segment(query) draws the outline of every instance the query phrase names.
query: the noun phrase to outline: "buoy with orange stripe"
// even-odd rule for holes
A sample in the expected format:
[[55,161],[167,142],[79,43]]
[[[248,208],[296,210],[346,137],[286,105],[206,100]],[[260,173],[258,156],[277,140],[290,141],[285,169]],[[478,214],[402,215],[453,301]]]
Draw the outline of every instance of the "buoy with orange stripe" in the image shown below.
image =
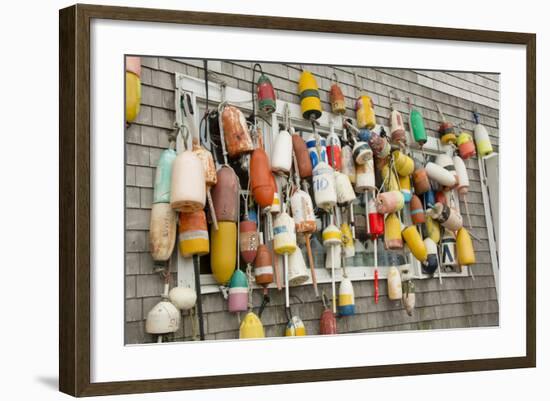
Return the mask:
[[194,255],[204,255],[208,253],[210,249],[209,244],[208,227],[204,210],[199,210],[199,211],[188,213],[179,213],[179,248],[180,252],[183,257],[190,257]]
[[391,213],[387,215],[385,220],[384,243],[385,247],[390,250],[403,249],[403,242],[401,234],[401,223],[396,213]]
[[210,264],[213,275],[218,284],[224,284],[228,283],[235,270],[237,258],[236,252],[237,248],[237,223],[230,221],[218,221],[218,230],[211,229],[211,241]]
[[464,228],[460,228],[457,233],[456,238],[456,248],[458,256],[458,264],[462,266],[463,265],[471,265],[476,263],[475,254],[473,246],[472,240],[468,231]]
[[402,231],[402,235],[405,242],[413,255],[416,259],[422,263],[426,261],[427,257],[427,251],[424,243],[420,234],[415,226],[408,226]]
[[455,144],[457,139],[453,124],[451,122],[447,121],[441,110],[439,105],[437,103],[436,105],[440,119],[440,124],[438,130],[440,136],[440,140],[443,145]]
[[480,123],[480,118],[478,112],[473,112],[474,120],[476,124],[474,131],[474,135],[477,148],[477,152],[480,157],[484,157],[492,153],[493,153],[493,148],[490,139],[489,134],[485,126]]
[[227,153],[230,158],[236,158],[244,154],[252,152],[254,148],[253,145],[244,115],[238,108],[230,105],[226,105],[221,113],[221,117],[222,123],[224,140]]
[[322,110],[318,87],[315,78],[311,72],[304,70],[299,79],[298,88],[301,110],[303,118],[307,120],[316,120],[321,116]]
[[140,57],[130,56],[126,56],[125,87],[125,112],[126,122],[131,123],[136,119],[140,111],[141,99],[141,82],[140,78],[141,74],[141,61]]
[[239,330],[239,339],[260,338],[264,338],[265,334],[262,322],[258,316],[252,312],[248,312],[242,321]]
[[248,307],[248,281],[245,273],[238,269],[233,273],[229,284],[228,297],[228,308],[229,312],[240,312],[247,311]]
[[387,275],[388,295],[389,299],[394,301],[397,300],[401,300],[402,296],[402,287],[401,276],[399,270],[395,266],[391,266],[388,271]]

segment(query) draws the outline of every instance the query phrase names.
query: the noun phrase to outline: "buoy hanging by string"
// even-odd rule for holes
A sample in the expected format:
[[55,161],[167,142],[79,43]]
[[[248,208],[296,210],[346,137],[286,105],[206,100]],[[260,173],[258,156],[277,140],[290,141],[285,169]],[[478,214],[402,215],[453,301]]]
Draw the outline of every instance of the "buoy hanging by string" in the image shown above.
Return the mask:
[[330,258],[331,263],[330,264],[332,280],[332,294],[333,312],[336,313],[336,297],[335,276],[336,260],[341,258],[336,251],[339,246],[341,247],[342,239],[342,234],[336,225],[331,223],[324,230],[322,234],[323,242],[324,247],[329,251],[327,257]]
[[228,300],[228,311],[233,313],[238,312],[243,312],[248,310],[248,281],[246,275],[240,269],[236,269],[233,274],[229,283]]
[[338,296],[338,312],[340,316],[351,316],[355,314],[355,301],[353,285],[349,278],[346,277],[341,280],[339,287]]
[[322,116],[322,110],[317,83],[312,73],[304,70],[299,79],[298,88],[300,99],[301,110],[303,118],[307,120],[315,120]]
[[358,75],[355,72],[354,76],[356,93],[359,92],[358,96],[355,103],[356,116],[358,128],[366,128],[370,130],[374,128],[376,124],[376,117],[374,109],[374,105],[372,99],[362,88]]
[[489,134],[485,126],[480,123],[480,116],[476,111],[472,111],[474,119],[476,124],[474,130],[474,135],[477,148],[477,152],[480,157],[484,157],[492,153],[493,153],[493,148],[491,143]]
[[440,140],[443,145],[456,144],[456,139],[457,141],[456,135],[453,124],[446,119],[441,110],[439,104],[435,104],[440,118],[440,124],[438,130],[440,136]]
[[271,81],[268,76],[263,73],[260,63],[256,63],[253,67],[252,87],[254,87],[254,76],[257,68],[260,72],[260,76],[256,84],[256,89],[258,104],[259,109],[263,112],[269,115],[273,113],[276,109],[276,94],[273,86]]
[[407,142],[405,127],[403,118],[400,112],[396,109],[395,104],[394,98],[398,98],[397,99],[399,103],[399,99],[393,90],[388,90],[388,97],[390,105],[391,110],[389,119],[390,121],[390,137],[392,142],[400,146],[406,146]]
[[461,130],[457,138],[457,142],[458,150],[460,156],[464,161],[476,155],[476,150],[474,142],[471,134],[467,133],[463,128],[463,123],[459,123],[459,127]]
[[221,102],[220,106],[221,110],[221,127],[223,127],[223,137],[227,153],[229,158],[233,159],[245,154],[253,151],[253,146],[252,141],[244,115],[238,108],[230,105],[224,105]]
[[313,169],[307,146],[305,142],[299,134],[293,132],[292,137],[292,146],[293,150],[297,163],[297,168],[300,178],[306,179],[312,176],[312,169]]
[[324,309],[321,315],[320,320],[320,329],[319,331],[321,335],[326,335],[337,334],[337,325],[335,316],[331,308],[330,308],[328,300],[324,292],[322,295],[322,301]]
[[333,73],[332,76],[332,83],[329,92],[329,98],[330,100],[332,113],[342,115],[345,113],[346,109],[345,97],[339,85],[337,74]]
[[210,249],[207,222],[204,210],[200,210],[196,212],[186,213],[179,213],[179,248],[180,252],[183,257],[191,257],[194,255],[199,255],[199,256],[208,254]]
[[414,141],[418,143],[421,147],[425,144],[427,140],[427,136],[422,115],[418,110],[413,107],[412,101],[411,97],[408,98],[409,114],[409,127]]

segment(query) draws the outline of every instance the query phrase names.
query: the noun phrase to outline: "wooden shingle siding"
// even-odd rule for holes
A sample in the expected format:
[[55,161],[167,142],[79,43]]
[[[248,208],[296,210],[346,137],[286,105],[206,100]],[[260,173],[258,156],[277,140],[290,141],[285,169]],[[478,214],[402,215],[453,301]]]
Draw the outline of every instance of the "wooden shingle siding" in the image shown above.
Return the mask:
[[[142,57],[142,106],[137,120],[126,129],[126,291],[126,343],[140,343],[154,341],[144,330],[144,318],[162,293],[162,279],[153,270],[153,262],[148,251],[148,229],[155,166],[162,150],[168,146],[168,135],[174,128],[174,72],[204,79],[203,60],[150,57]],[[336,319],[339,333],[441,329],[499,325],[497,296],[492,268],[477,158],[465,161],[471,185],[467,196],[473,233],[480,241],[474,240],[477,262],[473,267],[475,281],[468,277],[444,278],[441,285],[437,279],[416,280],[416,309],[412,317],[407,316],[399,302],[388,301],[386,280],[380,280],[380,301],[375,305],[373,281],[354,282],[357,316]],[[494,148],[498,152],[499,106],[499,76],[495,74],[462,72],[444,72],[382,68],[365,68],[313,66],[302,65],[314,73],[319,86],[323,109],[329,110],[328,95],[333,71],[337,74],[340,85],[346,98],[347,115],[354,116],[355,88],[353,72],[357,72],[366,91],[373,98],[378,123],[388,125],[389,108],[388,89],[393,89],[402,97],[411,96],[416,107],[422,112],[429,135],[436,137],[439,121],[435,101],[439,104],[444,114],[455,124],[463,122],[465,130],[472,132],[474,125],[472,112],[474,108],[489,131]],[[238,338],[238,316],[227,312],[227,303],[219,293],[203,296],[204,322],[208,340]],[[297,89],[301,65],[261,63],[264,72],[269,75],[280,99],[299,104]],[[293,298],[293,311],[300,316],[310,334],[318,334],[319,316],[324,308],[309,286],[292,289],[301,301]],[[251,91],[251,62],[229,61],[214,64],[215,74],[230,86]],[[262,316],[267,336],[283,335],[286,318],[284,308],[284,293],[271,290],[271,299]],[[185,315],[181,329],[171,338],[189,340],[193,334],[190,318]],[[254,306],[260,305],[262,296],[258,290],[253,295]],[[405,102],[397,107],[408,119],[408,108]],[[331,294],[330,285],[322,284],[319,290]],[[461,211],[467,224],[465,204],[461,201]],[[173,265],[172,283],[177,282]]]

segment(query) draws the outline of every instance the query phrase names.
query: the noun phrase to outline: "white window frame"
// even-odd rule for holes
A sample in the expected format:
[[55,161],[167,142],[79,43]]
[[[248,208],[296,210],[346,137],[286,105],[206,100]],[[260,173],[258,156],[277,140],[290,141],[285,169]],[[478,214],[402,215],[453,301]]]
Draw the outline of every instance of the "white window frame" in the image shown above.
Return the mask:
[[[264,133],[271,132],[271,143],[268,139],[264,145],[268,154],[270,153],[270,147],[279,130],[279,124],[282,120],[282,113],[286,104],[289,108],[291,123],[298,131],[302,129],[311,130],[311,125],[301,117],[300,105],[277,99],[276,110],[272,115],[271,127],[260,120],[261,127]],[[206,95],[204,80],[179,73],[175,73],[175,80],[176,84],[175,95],[176,103],[182,93],[190,93],[195,110],[195,124],[198,128],[202,114],[198,112],[200,102],[204,106]],[[400,271],[405,278],[418,279],[457,277],[465,277],[469,275],[469,269],[464,265],[461,273],[453,272],[441,272],[434,275],[423,274],[420,263],[408,252],[409,263],[397,266]],[[195,283],[194,271],[192,258],[185,258],[177,251],[177,277],[178,286],[189,287],[194,287]],[[234,104],[244,111],[250,112],[252,108],[250,92],[228,86],[223,86],[226,100],[230,103]],[[338,134],[343,132],[342,119],[325,112],[318,120],[317,132],[323,135],[328,135],[331,125]],[[374,280],[375,266],[351,266],[346,269],[347,277],[352,281],[369,280]],[[215,280],[212,274],[201,274],[201,292],[205,294],[223,291],[224,287],[219,285]],[[426,152],[434,154],[451,151],[450,146],[441,146],[440,140],[430,137],[422,149]],[[222,101],[222,84],[209,80],[209,102],[218,103]],[[316,270],[317,283],[332,283],[331,269],[326,269],[323,262]],[[379,279],[386,279],[390,266],[378,266]],[[183,117],[180,110],[176,106],[176,121],[183,124]],[[335,280],[340,282],[343,273],[342,269],[335,269]],[[183,147],[182,139],[178,137],[177,142],[178,153]],[[279,255],[278,266],[283,267],[282,258]],[[311,279],[301,285],[311,285]],[[262,288],[253,283],[252,289]],[[456,193],[455,198],[458,207],[459,198]],[[374,131],[379,131],[381,126],[379,124]],[[268,288],[276,288],[275,282]],[[389,133],[389,128],[384,126],[385,131]],[[414,151],[414,143],[411,147]]]

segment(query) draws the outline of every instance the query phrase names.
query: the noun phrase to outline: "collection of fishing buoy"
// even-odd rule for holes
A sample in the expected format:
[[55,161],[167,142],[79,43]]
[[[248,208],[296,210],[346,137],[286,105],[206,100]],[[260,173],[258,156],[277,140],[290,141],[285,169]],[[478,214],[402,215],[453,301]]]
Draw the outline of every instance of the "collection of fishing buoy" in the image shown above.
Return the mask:
[[[227,302],[227,311],[236,314],[241,339],[265,337],[261,315],[269,300],[269,290],[284,291],[287,322],[284,336],[304,336],[307,330],[299,316],[290,312],[293,287],[311,283],[324,308],[320,321],[320,334],[336,334],[336,317],[354,316],[355,312],[354,288],[346,262],[370,246],[357,238],[355,217],[363,217],[367,239],[374,244],[374,302],[379,303],[378,239],[383,239],[384,248],[418,260],[427,274],[432,274],[446,266],[469,266],[475,263],[473,244],[454,197],[454,190],[465,198],[470,184],[464,161],[476,154],[473,136],[463,131],[457,136],[454,125],[445,119],[438,106],[441,122],[439,130],[441,143],[450,145],[455,154],[441,154],[432,161],[415,159],[409,145],[414,141],[421,150],[428,138],[422,116],[409,99],[408,133],[403,115],[395,107],[401,100],[393,90],[389,95],[391,108],[389,134],[377,124],[373,101],[356,80],[356,125],[343,117],[347,106],[335,75],[330,90],[331,112],[341,119],[344,128],[341,133],[331,125],[328,135],[317,132],[317,121],[323,113],[316,79],[310,71],[302,71],[298,86],[302,118],[311,124],[311,132],[297,132],[292,125],[288,106],[282,111],[283,123],[265,136],[258,124],[258,117],[273,114],[277,110],[276,94],[270,80],[257,63],[253,68],[252,114],[246,118],[238,104],[224,98],[214,110],[206,110],[199,129],[195,126],[193,113],[184,97],[180,102],[184,123],[177,126],[184,148],[177,154],[174,137],[160,157],[156,171],[150,230],[151,254],[156,263],[168,265],[176,242],[182,258],[194,258],[195,288],[176,287],[169,291],[169,268],[165,269],[166,286],[162,301],[152,309],[147,319],[146,331],[160,336],[178,330],[181,311],[189,311],[199,318],[200,339],[204,339],[200,286],[200,257],[209,255],[211,273]],[[388,298],[401,303],[409,316],[414,310],[414,282],[393,265],[387,271]],[[477,121],[474,135],[478,156],[492,152],[487,130]],[[325,267],[332,280],[332,298],[318,293],[316,269]],[[263,292],[262,306],[252,304],[252,292],[256,287]],[[353,207],[359,203],[365,206],[365,216],[355,216]],[[269,153],[263,148],[267,138],[271,145]],[[258,69],[261,77],[253,80]],[[131,69],[127,74],[140,75]]]

